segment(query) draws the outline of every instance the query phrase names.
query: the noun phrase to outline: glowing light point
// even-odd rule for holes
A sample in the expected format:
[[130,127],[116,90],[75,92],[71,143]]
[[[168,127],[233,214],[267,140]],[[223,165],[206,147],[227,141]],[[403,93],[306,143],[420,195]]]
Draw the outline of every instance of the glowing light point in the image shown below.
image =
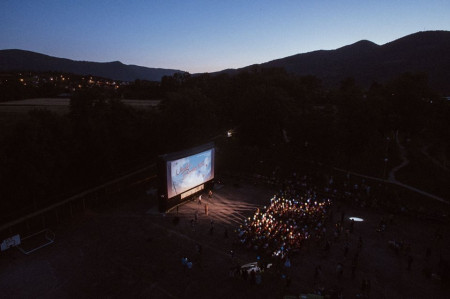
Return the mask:
[[356,222],[362,222],[365,220],[363,218],[355,217],[349,217],[349,220],[352,220]]

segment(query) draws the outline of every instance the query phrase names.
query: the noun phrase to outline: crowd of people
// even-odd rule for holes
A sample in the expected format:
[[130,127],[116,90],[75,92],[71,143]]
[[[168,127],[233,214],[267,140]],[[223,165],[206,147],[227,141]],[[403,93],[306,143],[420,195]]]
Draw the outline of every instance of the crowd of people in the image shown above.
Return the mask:
[[[305,246],[317,249],[319,259],[310,282],[316,295],[342,294],[347,287],[358,285],[354,290],[358,297],[368,298],[371,287],[371,277],[363,273],[362,269],[368,265],[366,252],[363,248],[363,242],[359,225],[352,218],[348,218],[344,209],[350,206],[361,210],[375,208],[384,215],[375,230],[381,234],[390,231],[391,227],[397,223],[394,212],[400,210],[398,205],[392,204],[393,209],[384,209],[386,199],[380,200],[388,191],[363,178],[346,175],[339,176],[322,174],[302,175],[294,173],[279,180],[273,185],[281,190],[271,198],[268,204],[255,210],[237,230],[238,238],[234,240],[230,255],[233,266],[229,268],[229,276],[241,279],[255,285],[259,285],[278,277],[285,290],[289,291],[291,277],[296,278],[290,261],[295,265],[298,261],[293,254]],[[418,263],[417,255],[411,254],[410,242],[398,242],[394,240],[387,243],[399,256],[406,260],[405,270],[413,271]],[[242,266],[235,254],[237,243],[255,253],[257,261]],[[426,265],[423,271],[429,277],[445,277],[434,273],[430,262],[432,246],[430,245],[426,252]],[[186,275],[193,266],[182,260]],[[211,218],[209,234],[213,236],[214,222]],[[198,216],[196,211],[195,217],[191,222],[194,231]],[[437,231],[435,239],[442,239],[441,231]],[[440,261],[438,269],[448,269],[443,266],[444,262]],[[228,230],[224,230],[224,237],[229,239]],[[199,259],[194,262],[201,264]],[[441,270],[435,273],[445,273]],[[207,209],[204,215],[208,215]],[[305,242],[308,240],[317,242]]]
[[245,220],[245,224],[240,227],[238,231],[240,243],[247,247],[267,256],[276,257],[284,259],[292,253],[300,249],[305,240],[313,238],[321,238],[325,232],[325,223],[331,204],[331,199],[320,196],[311,190],[299,192],[294,189],[285,188],[287,190],[281,191],[270,200],[270,205],[262,210],[257,209],[253,216]]

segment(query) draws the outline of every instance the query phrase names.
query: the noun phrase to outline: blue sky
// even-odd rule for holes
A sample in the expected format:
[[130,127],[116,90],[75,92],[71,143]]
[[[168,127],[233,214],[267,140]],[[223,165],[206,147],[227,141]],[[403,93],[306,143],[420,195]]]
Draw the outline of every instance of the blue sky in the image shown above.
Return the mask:
[[105,62],[118,60],[124,63],[153,67],[181,69],[192,73],[217,71],[228,68],[236,68],[321,49],[335,49],[364,39],[383,44],[412,33],[427,30],[450,30],[450,0],[380,0],[376,1],[332,0],[280,0],[276,1],[262,0],[208,0],[185,1],[165,0],[144,1],[106,0],[87,1],[83,0],[42,0],[36,1],[2,0],[0,12],[0,49],[22,49],[70,59]]

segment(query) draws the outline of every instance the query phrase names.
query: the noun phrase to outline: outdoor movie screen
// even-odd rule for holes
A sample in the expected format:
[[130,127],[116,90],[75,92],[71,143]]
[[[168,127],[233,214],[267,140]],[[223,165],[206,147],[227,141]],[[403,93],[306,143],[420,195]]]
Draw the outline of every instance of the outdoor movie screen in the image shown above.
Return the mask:
[[168,160],[166,165],[167,169],[167,188],[168,198],[171,198],[186,191],[204,183],[214,178],[214,148],[212,148],[180,159],[169,161]]

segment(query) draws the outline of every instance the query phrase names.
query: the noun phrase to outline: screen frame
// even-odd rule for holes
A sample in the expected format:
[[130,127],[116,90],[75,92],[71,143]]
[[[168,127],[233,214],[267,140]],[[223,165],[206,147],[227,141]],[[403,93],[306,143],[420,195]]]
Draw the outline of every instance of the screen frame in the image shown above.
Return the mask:
[[[206,190],[210,190],[213,188],[215,175],[215,152],[216,150],[214,142],[210,142],[202,145],[179,151],[162,155],[159,156],[157,165],[158,169],[158,185],[159,209],[161,212],[165,212],[178,205],[193,198],[197,194]],[[173,196],[169,197],[168,186],[168,178],[170,175],[169,166],[170,168],[170,162],[178,160],[187,157],[193,156],[211,149],[211,174],[210,178],[202,183],[185,190]]]

